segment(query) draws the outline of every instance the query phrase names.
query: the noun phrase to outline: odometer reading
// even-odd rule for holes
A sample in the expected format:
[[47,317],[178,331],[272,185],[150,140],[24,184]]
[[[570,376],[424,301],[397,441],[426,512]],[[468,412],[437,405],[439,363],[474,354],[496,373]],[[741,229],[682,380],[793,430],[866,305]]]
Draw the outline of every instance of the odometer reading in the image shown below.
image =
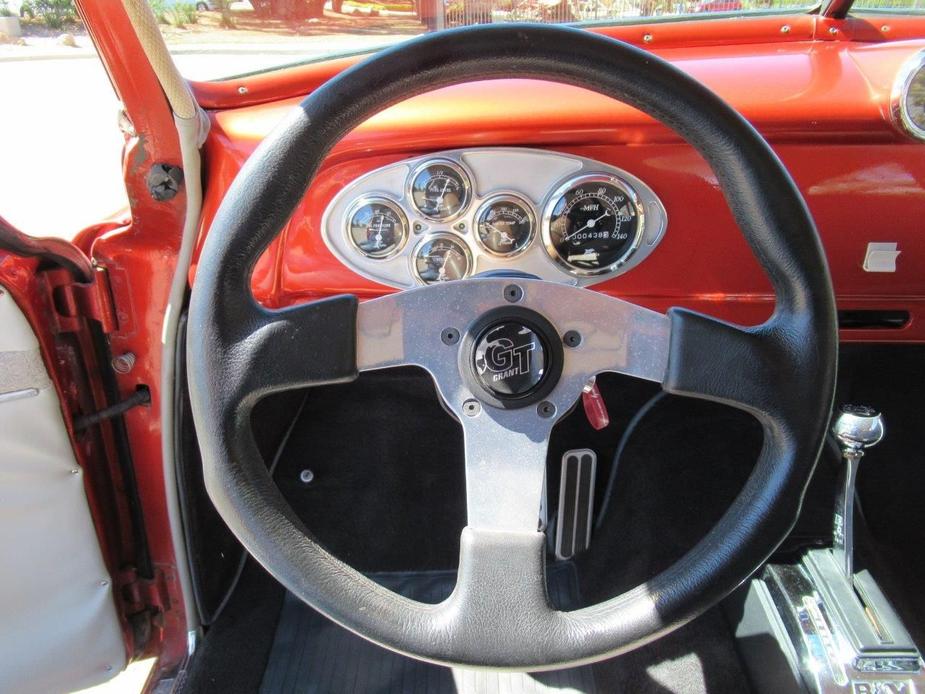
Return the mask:
[[468,204],[470,187],[468,178],[464,171],[455,163],[447,161],[431,161],[415,172],[411,182],[410,195],[414,207],[426,218],[437,221],[446,221],[455,217],[463,211]]
[[528,247],[534,235],[534,216],[528,204],[519,198],[511,195],[500,195],[485,202],[476,214],[476,232],[479,243],[487,251],[497,256],[511,257],[520,253]]
[[347,233],[352,244],[367,258],[380,259],[391,256],[403,246],[408,234],[408,222],[400,207],[388,200],[382,199],[375,199],[360,202],[349,216]]
[[626,183],[610,176],[586,176],[571,182],[554,195],[547,208],[546,221],[547,249],[555,260],[575,274],[582,275],[595,275],[609,272],[625,262],[636,248],[642,229],[642,220],[636,195]]

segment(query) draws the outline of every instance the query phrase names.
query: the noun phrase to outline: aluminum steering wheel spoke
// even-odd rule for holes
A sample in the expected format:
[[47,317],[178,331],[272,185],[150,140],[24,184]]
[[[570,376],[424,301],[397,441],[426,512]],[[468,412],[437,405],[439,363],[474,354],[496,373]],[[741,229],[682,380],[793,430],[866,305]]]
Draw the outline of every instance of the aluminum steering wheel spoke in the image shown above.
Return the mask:
[[[669,323],[666,316],[596,292],[532,279],[512,278],[478,278],[398,293],[360,304],[357,319],[357,361],[360,372],[412,364],[430,372],[445,403],[464,429],[468,519],[469,529],[536,533],[544,485],[548,442],[554,424],[574,406],[586,384],[600,372],[611,371],[660,382],[665,374],[668,350]],[[536,389],[508,397],[493,390],[493,383],[522,377],[518,371],[529,366],[536,372]],[[513,329],[498,338],[480,337],[494,335],[496,325],[531,326],[532,343],[515,344],[526,331]],[[542,358],[542,369],[537,368],[536,360]]]

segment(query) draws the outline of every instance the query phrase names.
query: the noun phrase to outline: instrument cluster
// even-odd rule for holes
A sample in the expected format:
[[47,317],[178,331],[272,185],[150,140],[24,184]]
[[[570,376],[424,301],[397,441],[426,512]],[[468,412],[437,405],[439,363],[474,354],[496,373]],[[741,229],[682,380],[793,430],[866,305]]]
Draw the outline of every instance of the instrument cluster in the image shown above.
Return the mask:
[[345,187],[332,201],[324,214],[323,231],[326,244],[341,261],[359,273],[381,283],[401,288],[461,279],[492,270],[517,270],[548,280],[587,285],[621,274],[641,262],[663,237],[667,222],[665,207],[646,184],[626,171],[589,159],[540,150],[512,148],[485,148],[450,151],[390,164],[365,175]]

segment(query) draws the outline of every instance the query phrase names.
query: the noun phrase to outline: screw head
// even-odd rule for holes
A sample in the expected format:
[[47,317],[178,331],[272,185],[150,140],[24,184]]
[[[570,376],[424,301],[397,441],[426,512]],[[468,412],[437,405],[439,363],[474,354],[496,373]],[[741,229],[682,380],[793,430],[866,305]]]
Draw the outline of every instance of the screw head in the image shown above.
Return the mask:
[[128,352],[113,358],[111,362],[112,367],[117,373],[126,374],[130,372],[134,366],[136,359],[135,354]]
[[239,94],[243,95],[248,93],[248,88],[245,86],[239,86],[237,90]]
[[299,479],[304,484],[309,484],[313,481],[314,477],[314,473],[309,469],[305,469],[300,472]]
[[523,297],[523,289],[519,286],[515,284],[511,284],[506,286],[503,291],[504,298],[511,303],[518,303]]
[[548,401],[542,401],[537,407],[537,412],[540,417],[546,419],[553,417],[556,413],[556,408],[554,404]]
[[783,25],[780,30],[781,32],[785,34],[790,32],[792,28],[788,25]]
[[828,32],[830,35],[834,35],[838,33],[838,29],[837,28],[833,26],[834,27],[829,27]]
[[651,43],[653,39],[653,35],[648,33],[643,35],[643,41],[646,43]]
[[576,347],[580,345],[582,340],[581,334],[574,330],[568,330],[563,336],[563,343],[568,347],[572,348]]
[[481,410],[481,405],[477,400],[471,399],[463,402],[462,410],[465,415],[469,417],[474,417],[478,415]]
[[446,345],[452,345],[457,343],[460,338],[460,334],[458,330],[454,328],[445,328],[441,333],[441,341]]

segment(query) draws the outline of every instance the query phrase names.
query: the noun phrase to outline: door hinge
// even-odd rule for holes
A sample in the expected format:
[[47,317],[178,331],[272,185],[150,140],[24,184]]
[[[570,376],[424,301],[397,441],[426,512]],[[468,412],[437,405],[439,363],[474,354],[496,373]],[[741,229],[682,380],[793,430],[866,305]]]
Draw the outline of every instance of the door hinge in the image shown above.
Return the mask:
[[120,606],[127,622],[131,625],[133,637],[133,650],[136,655],[143,652],[147,644],[151,643],[156,634],[164,628],[164,616],[170,609],[172,603],[166,576],[161,570],[155,570],[153,578],[142,578],[134,567],[129,567],[119,572],[118,579]]
[[45,273],[54,311],[55,331],[59,333],[80,331],[84,318],[98,322],[104,334],[110,334],[119,327],[107,272],[103,267],[94,267],[93,280],[88,283],[76,281],[71,273],[63,269],[53,269]]

